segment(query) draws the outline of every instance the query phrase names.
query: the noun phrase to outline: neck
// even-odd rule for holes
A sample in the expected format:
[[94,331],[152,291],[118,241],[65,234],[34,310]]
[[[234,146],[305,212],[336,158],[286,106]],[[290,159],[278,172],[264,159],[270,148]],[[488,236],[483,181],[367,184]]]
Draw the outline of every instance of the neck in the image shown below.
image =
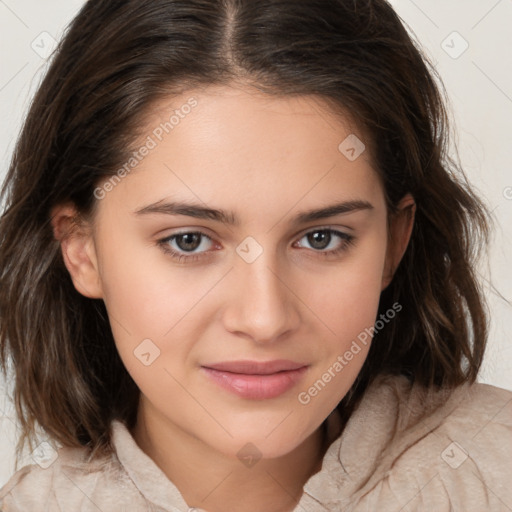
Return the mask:
[[146,402],[140,401],[137,422],[132,434],[139,447],[150,457],[178,489],[189,506],[213,512],[221,512],[228,510],[235,512],[258,512],[262,510],[273,512],[289,512],[294,510],[303,493],[303,486],[311,476],[321,469],[323,457],[328,446],[323,425],[292,451],[281,457],[269,459],[261,459],[253,465],[245,465],[238,459],[219,452],[196,437],[188,434],[175,425],[154,414],[148,415]]

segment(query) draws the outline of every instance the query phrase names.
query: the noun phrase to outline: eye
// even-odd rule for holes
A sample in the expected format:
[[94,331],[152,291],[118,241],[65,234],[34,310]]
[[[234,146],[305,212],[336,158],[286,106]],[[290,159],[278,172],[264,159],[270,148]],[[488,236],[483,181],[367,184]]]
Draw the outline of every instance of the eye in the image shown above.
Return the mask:
[[[347,250],[350,245],[354,243],[355,237],[351,235],[329,228],[323,228],[310,231],[303,236],[301,240],[306,239],[307,243],[311,245],[315,252],[319,252],[321,256],[328,257],[337,255]],[[332,249],[326,250],[330,245]]]
[[[199,231],[187,232],[177,233],[165,238],[158,240],[157,243],[162,249],[166,253],[179,262],[192,262],[208,256],[210,252],[207,247],[213,245],[213,240],[207,235]],[[351,235],[329,228],[323,228],[310,231],[303,236],[300,240],[306,239],[307,243],[311,245],[313,252],[317,254],[321,257],[326,257],[335,256],[347,250],[350,245],[354,243],[355,237]],[[330,246],[334,248],[326,250]]]
[[[198,232],[186,232],[174,234],[158,241],[158,245],[162,248],[163,251],[169,254],[175,259],[179,261],[187,260],[190,261],[194,261],[201,257],[200,254],[196,254],[192,253],[199,248],[205,249],[203,242],[205,238],[212,243],[212,239],[202,232],[196,231]],[[177,250],[172,247],[173,242],[177,246]]]

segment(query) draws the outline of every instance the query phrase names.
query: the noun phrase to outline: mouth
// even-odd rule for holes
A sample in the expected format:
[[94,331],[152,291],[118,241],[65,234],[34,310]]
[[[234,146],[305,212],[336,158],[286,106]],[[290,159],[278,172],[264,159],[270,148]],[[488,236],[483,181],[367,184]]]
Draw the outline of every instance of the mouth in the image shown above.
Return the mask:
[[286,360],[274,360],[265,362],[251,361],[239,361],[225,362],[201,366],[201,370],[214,382],[222,388],[242,398],[260,400],[274,398],[283,394],[295,386],[302,378],[308,369],[309,365]]

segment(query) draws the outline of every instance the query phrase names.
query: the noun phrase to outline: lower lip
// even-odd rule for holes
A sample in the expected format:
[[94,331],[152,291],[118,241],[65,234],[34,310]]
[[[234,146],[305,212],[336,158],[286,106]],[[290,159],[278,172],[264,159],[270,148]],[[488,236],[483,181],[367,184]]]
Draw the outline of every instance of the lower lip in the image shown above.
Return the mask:
[[205,367],[200,367],[205,371],[207,375],[223,388],[243,398],[259,400],[273,398],[279,396],[294,387],[299,381],[307,370],[306,366],[294,370],[284,371],[267,375],[240,374],[217,370]]

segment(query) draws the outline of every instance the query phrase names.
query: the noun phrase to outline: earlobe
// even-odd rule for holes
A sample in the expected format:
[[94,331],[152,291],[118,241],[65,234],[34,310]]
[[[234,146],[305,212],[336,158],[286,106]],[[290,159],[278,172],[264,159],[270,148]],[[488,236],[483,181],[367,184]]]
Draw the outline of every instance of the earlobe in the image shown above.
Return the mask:
[[64,263],[69,273],[76,290],[83,295],[90,298],[99,298],[103,297],[96,253],[91,229],[83,222],[79,222],[76,208],[71,203],[54,207],[51,212],[51,221],[54,237],[60,244]]
[[406,194],[398,204],[398,211],[392,216],[390,224],[390,230],[386,258],[382,280],[382,285],[381,290],[383,290],[390,284],[397,269],[408,246],[414,225],[416,206],[414,199],[411,194]]

